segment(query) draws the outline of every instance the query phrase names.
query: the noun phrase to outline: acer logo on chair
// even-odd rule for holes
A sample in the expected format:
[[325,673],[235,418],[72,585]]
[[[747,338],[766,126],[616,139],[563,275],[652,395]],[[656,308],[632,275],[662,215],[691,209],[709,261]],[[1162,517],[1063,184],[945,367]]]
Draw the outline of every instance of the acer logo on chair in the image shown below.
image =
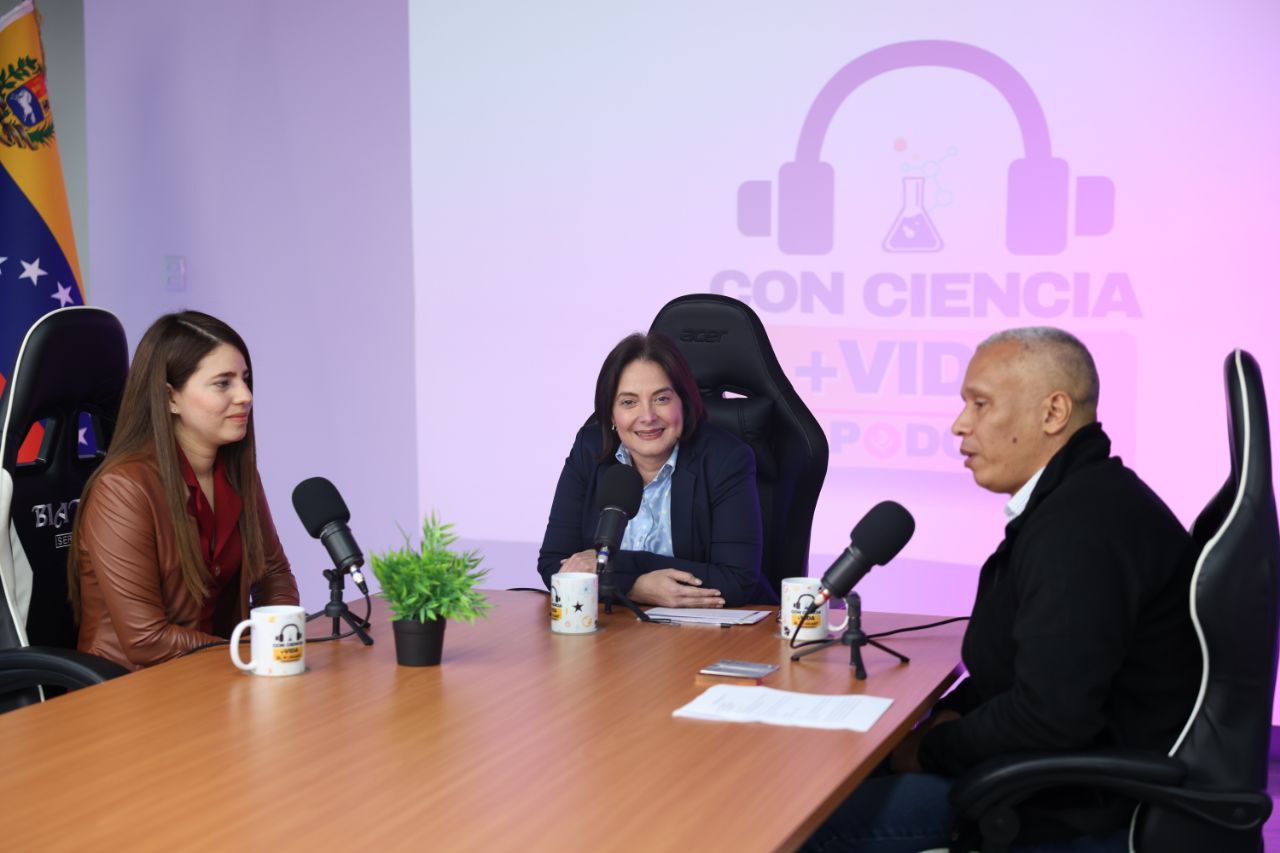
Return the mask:
[[722,338],[728,334],[728,330],[716,329],[682,329],[680,335],[681,342],[702,343],[718,343]]

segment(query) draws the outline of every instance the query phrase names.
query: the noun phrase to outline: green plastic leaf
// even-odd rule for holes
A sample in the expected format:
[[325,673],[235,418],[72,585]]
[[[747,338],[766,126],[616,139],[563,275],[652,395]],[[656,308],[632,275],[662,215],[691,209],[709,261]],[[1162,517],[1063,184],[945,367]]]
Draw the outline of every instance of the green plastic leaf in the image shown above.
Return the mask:
[[442,523],[433,511],[423,522],[421,544],[415,549],[406,534],[404,547],[371,556],[371,567],[380,584],[394,619],[424,622],[440,618],[471,622],[484,615],[491,607],[477,587],[489,572],[479,568],[482,557],[477,551],[457,552],[449,549],[458,539],[451,525]]

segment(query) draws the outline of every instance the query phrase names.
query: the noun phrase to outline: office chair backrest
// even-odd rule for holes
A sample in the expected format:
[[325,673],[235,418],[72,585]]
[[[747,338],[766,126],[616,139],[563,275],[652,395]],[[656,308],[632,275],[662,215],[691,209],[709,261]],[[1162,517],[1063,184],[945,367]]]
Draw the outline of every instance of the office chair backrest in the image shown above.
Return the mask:
[[[1251,355],[1238,349],[1227,358],[1225,366],[1231,463],[1230,477],[1192,526],[1192,539],[1199,552],[1191,587],[1191,610],[1205,663],[1200,692],[1189,720],[1171,753],[1189,767],[1186,788],[1208,791],[1266,791],[1277,651],[1280,540],[1272,482],[1268,416],[1260,369]],[[1262,850],[1261,833],[1224,830],[1167,808],[1140,808],[1134,836],[1136,850],[1193,849],[1225,853]]]
[[0,649],[20,648],[26,644],[25,629],[25,616],[18,616],[29,607],[30,593],[30,568],[23,553],[19,550],[16,557],[11,544],[9,516],[11,512],[13,493],[12,479],[7,471],[0,467],[0,588],[5,594],[0,611]]
[[[11,482],[10,513],[0,521],[4,535],[15,534],[17,548],[5,550],[0,579],[16,576],[18,588],[30,584],[29,606],[17,589],[3,588],[7,606],[0,608],[0,647],[19,645],[75,647],[78,638],[67,599],[67,560],[75,512],[86,481],[100,463],[112,434],[128,368],[128,352],[124,331],[114,314],[99,308],[79,306],[60,309],[43,316],[27,332],[0,402],[0,467]],[[43,439],[35,461],[18,463],[18,449],[34,425],[43,421]],[[92,454],[80,451],[80,413],[89,414],[96,450]],[[28,582],[19,574],[30,571]]]
[[685,356],[702,393],[710,422],[733,432],[755,450],[757,478],[764,528],[763,573],[776,591],[782,578],[807,575],[813,514],[828,465],[828,442],[818,423],[794,389],[777,360],[762,323],[752,309],[738,300],[714,294],[694,294],[675,298],[660,310],[650,329],[670,337]]

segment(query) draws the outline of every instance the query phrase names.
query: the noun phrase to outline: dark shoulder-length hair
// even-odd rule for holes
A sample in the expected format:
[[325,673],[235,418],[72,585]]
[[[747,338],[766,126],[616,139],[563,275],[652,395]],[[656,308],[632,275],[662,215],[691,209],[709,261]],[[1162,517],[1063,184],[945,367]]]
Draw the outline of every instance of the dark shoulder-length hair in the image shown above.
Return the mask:
[[639,360],[652,362],[664,370],[681,402],[683,411],[683,428],[680,441],[685,443],[694,436],[699,425],[705,418],[705,407],[689,365],[673,341],[659,332],[632,333],[620,341],[606,357],[597,379],[595,394],[595,416],[601,430],[602,442],[601,461],[613,458],[621,442],[617,433],[612,428],[612,411],[621,375],[628,365]]
[[[105,460],[87,482],[78,514],[82,515],[92,499],[96,481],[124,462],[154,457],[173,523],[183,582],[195,600],[204,600],[211,577],[200,551],[198,531],[187,510],[188,491],[179,463],[169,389],[182,390],[205,356],[224,343],[238,349],[248,369],[247,383],[252,392],[252,365],[249,351],[240,335],[222,320],[194,310],[165,315],[154,322],[139,342],[127,378],[113,436]],[[241,571],[261,571],[264,564],[260,485],[257,476],[254,421],[251,407],[245,437],[218,450],[229,482],[243,500],[239,525],[243,552]],[[80,613],[79,552],[80,534],[76,524],[68,560],[69,596],[78,622]]]

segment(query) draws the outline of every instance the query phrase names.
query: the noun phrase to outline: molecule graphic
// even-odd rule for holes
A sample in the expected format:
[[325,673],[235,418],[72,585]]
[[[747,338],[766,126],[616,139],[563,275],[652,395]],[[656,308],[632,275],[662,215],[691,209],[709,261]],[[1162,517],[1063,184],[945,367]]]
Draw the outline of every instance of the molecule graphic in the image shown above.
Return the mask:
[[[903,177],[902,205],[889,232],[881,245],[885,252],[936,252],[943,248],[943,242],[929,214],[933,209],[950,206],[954,195],[943,186],[939,178],[944,160],[958,154],[958,149],[952,145],[941,158],[920,163],[903,163],[900,170],[905,173],[918,173]],[[903,138],[894,141],[894,151],[905,152],[907,145]],[[932,195],[931,203],[925,204],[926,183],[931,184]]]

